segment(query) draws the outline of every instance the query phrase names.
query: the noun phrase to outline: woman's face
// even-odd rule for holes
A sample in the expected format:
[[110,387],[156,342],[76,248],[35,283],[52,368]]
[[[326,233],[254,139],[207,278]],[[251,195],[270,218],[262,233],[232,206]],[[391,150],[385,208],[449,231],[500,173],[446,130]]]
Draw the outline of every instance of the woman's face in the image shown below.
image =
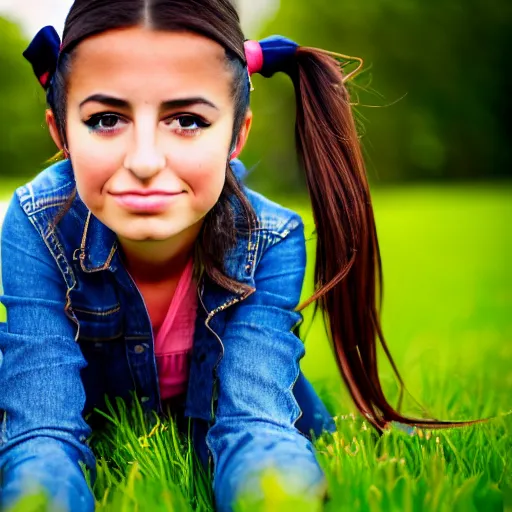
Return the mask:
[[232,76],[226,63],[224,49],[214,41],[193,33],[156,31],[138,27],[110,31],[86,39],[76,48],[68,84],[67,127],[68,148],[75,175],[78,193],[85,204],[97,218],[116,233],[119,239],[132,242],[153,240],[162,241],[185,237],[198,232],[205,215],[217,202],[224,185],[227,161],[241,150],[250,126],[249,112],[235,153],[230,152],[234,114],[232,94]]

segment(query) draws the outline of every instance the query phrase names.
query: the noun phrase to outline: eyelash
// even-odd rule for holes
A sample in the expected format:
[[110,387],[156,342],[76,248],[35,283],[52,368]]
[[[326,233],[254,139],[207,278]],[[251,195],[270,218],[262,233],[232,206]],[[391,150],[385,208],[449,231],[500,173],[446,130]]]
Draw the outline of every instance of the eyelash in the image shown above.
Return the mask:
[[[104,134],[110,134],[118,130],[117,126],[110,128],[99,128],[98,126],[101,121],[106,118],[115,118],[122,121],[123,117],[118,114],[111,112],[104,112],[102,113],[94,114],[83,123],[89,127],[90,132]],[[177,114],[168,119],[173,121],[183,119],[189,119],[195,123],[199,127],[192,129],[179,128],[176,132],[180,135],[191,137],[199,133],[202,129],[210,127],[212,125],[199,116],[191,114]]]

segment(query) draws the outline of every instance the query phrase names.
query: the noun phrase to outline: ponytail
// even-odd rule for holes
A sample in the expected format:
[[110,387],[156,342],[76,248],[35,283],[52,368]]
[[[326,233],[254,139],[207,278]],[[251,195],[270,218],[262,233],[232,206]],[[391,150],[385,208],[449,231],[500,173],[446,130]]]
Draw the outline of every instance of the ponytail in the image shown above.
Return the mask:
[[[261,55],[253,43],[245,44],[249,73],[256,72],[269,76],[279,70],[289,75],[295,88],[297,108],[296,131],[296,147],[306,178],[317,234],[317,240],[314,295],[296,309],[301,310],[316,301],[324,315],[340,373],[359,411],[379,431],[385,429],[390,422],[395,421],[424,428],[442,428],[464,426],[485,421],[485,419],[460,422],[441,421],[434,419],[417,419],[406,417],[390,405],[383,392],[378,373],[376,343],[377,337],[400,383],[399,410],[405,386],[385,341],[380,322],[380,312],[382,301],[382,266],[374,216],[364,162],[351,108],[350,99],[345,83],[362,68],[362,60],[312,48],[300,47],[292,41],[276,36],[260,42]],[[360,63],[355,70],[345,76],[342,67],[355,61]],[[278,57],[281,51],[284,57],[280,63]]]

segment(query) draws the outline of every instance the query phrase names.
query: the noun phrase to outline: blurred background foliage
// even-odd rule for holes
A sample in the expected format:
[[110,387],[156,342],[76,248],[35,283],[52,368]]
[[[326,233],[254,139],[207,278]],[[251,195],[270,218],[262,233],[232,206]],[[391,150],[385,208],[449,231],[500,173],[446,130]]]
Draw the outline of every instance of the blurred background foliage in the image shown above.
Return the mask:
[[[322,0],[281,0],[277,14],[259,30],[261,37],[276,33],[285,35],[306,46],[314,46],[364,58],[366,70],[351,84],[352,100],[360,104],[354,110],[362,139],[371,185],[379,185],[404,181],[484,180],[511,177],[511,153],[509,148],[511,105],[507,89],[512,80],[507,57],[512,41],[512,3],[507,0],[458,0],[422,2],[418,0],[366,0],[361,2]],[[55,151],[44,123],[45,97],[22,54],[28,42],[14,23],[0,18],[0,154],[3,176],[14,176],[22,182],[43,168],[46,161]],[[298,192],[305,189],[294,151],[294,93],[288,78],[281,74],[268,81],[256,75],[252,104],[255,115],[252,135],[242,158],[252,170],[248,182],[263,193]]]
[[[509,89],[512,74],[506,58],[512,45],[512,3],[506,0],[434,0],[427,2],[416,0],[367,0],[356,2],[345,0],[282,0],[276,17],[261,30],[261,35],[282,34],[306,46],[318,47],[364,59],[366,71],[357,78],[352,88],[352,101],[361,103],[355,110],[366,158],[368,175],[372,185],[401,181],[486,180],[511,176],[510,126],[511,108]],[[243,159],[248,165],[260,165],[251,178],[258,189],[269,192],[268,187],[291,190],[301,183],[293,148],[294,94],[288,79],[282,75],[267,81],[258,75],[254,78],[253,107],[255,118],[253,133]]]
[[36,79],[29,64],[22,56],[22,52],[26,49],[28,42],[17,25],[5,19],[0,17],[0,98],[0,157],[2,178],[8,177],[19,178],[19,183],[22,183],[45,167],[44,162],[57,151],[49,135],[44,121],[45,105],[45,99],[43,91]]

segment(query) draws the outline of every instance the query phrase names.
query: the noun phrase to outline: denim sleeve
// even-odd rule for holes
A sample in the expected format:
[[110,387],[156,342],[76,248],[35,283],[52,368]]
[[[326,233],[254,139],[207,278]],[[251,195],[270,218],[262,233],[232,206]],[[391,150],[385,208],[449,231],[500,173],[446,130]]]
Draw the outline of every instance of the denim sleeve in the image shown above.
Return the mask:
[[0,298],[7,311],[7,322],[0,331],[0,509],[10,506],[23,496],[37,489],[45,491],[51,500],[49,509],[78,512],[93,512],[94,500],[79,463],[84,462],[92,471],[92,479],[95,479],[95,458],[85,442],[91,430],[82,416],[85,394],[80,373],[86,362],[75,339],[75,328],[64,312],[67,287],[60,271],[44,241],[21,208],[15,196],[10,204],[3,224],[1,242],[3,287],[4,295]]
[[299,217],[290,221],[291,231],[286,238],[266,249],[257,267],[255,276],[256,292],[234,308],[223,336],[224,354],[218,368],[218,398],[215,422],[207,434],[207,442],[214,460],[214,491],[218,511],[229,511],[241,494],[248,490],[262,496],[260,472],[270,468],[277,473],[287,492],[295,496],[300,495],[314,500],[322,498],[326,490],[325,477],[317,461],[311,442],[296,429],[295,423],[301,412],[292,391],[299,374],[299,361],[304,354],[303,342],[291,332],[302,316],[294,310],[298,303],[305,273],[305,245],[303,224]]

